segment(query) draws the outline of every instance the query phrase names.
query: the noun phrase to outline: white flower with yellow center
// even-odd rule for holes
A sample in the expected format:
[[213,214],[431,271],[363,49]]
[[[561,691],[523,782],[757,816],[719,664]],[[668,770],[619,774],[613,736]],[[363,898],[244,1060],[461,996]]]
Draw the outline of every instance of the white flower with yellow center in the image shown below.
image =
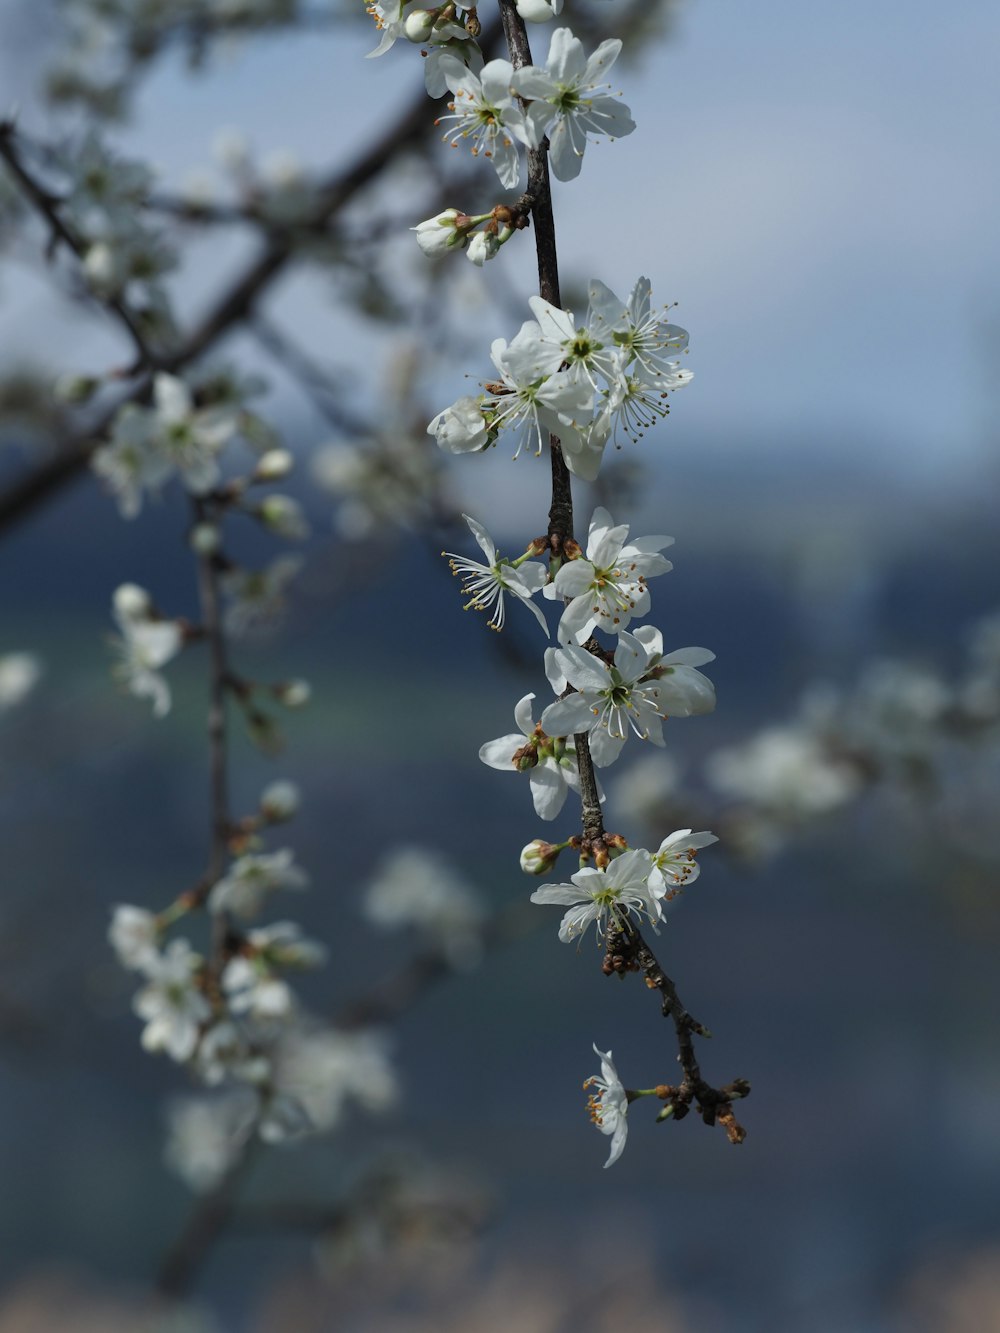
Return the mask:
[[653,867],[649,881],[650,888],[656,898],[669,897],[677,890],[694,881],[701,871],[696,859],[697,851],[718,841],[717,836],[707,831],[693,832],[689,829],[682,829],[665,838],[652,858]]
[[607,509],[597,508],[591,519],[585,558],[568,561],[558,571],[552,586],[555,594],[570,601],[560,621],[558,635],[561,641],[583,643],[596,626],[610,634],[616,634],[627,628],[633,617],[648,613],[650,601],[646,580],[669,571],[673,564],[659,553],[674,542],[671,536],[651,536],[627,542],[628,525],[615,525]]
[[464,140],[470,143],[473,156],[483,155],[492,162],[502,184],[509,189],[517,188],[521,173],[520,155],[515,139],[530,147],[537,147],[539,143],[511,89],[514,71],[510,61],[499,59],[489,61],[477,75],[455,57],[444,58],[438,68],[455,99],[449,104],[449,113],[437,119],[440,126],[453,121],[444,138],[454,147]]
[[622,48],[621,39],[609,39],[601,43],[589,58],[585,54],[583,44],[567,27],[553,31],[545,69],[532,65],[519,69],[514,77],[515,92],[529,101],[528,118],[538,143],[547,132],[550,143],[549,159],[556,179],[566,181],[578,177],[589,136],[623,137],[636,129],[628,107],[606,91],[611,85],[599,81],[615,62]]
[[594,1086],[598,1091],[588,1097],[587,1108],[593,1123],[603,1134],[612,1136],[609,1155],[605,1165],[605,1169],[618,1160],[624,1148],[627,1136],[627,1113],[629,1101],[628,1096],[617,1074],[611,1051],[601,1052],[594,1043],[593,1048],[601,1061],[601,1074],[592,1076],[583,1083],[584,1090]]
[[509,592],[529,608],[547,635],[548,629],[543,613],[530,599],[547,581],[547,572],[541,564],[526,560],[530,550],[513,562],[499,557],[491,536],[484,527],[467,515],[462,515],[486,558],[486,564],[444,551],[454,575],[461,576],[463,593],[471,595],[464,608],[492,612],[488,626],[498,631],[502,629],[505,621],[504,593]]
[[624,915],[631,911],[647,916],[654,928],[661,915],[660,905],[650,890],[648,882],[653,863],[647,850],[635,849],[621,854],[604,870],[589,866],[582,868],[571,877],[571,884],[544,884],[530,896],[530,901],[539,904],[554,904],[568,907],[559,929],[559,939],[563,942],[570,942],[583,934],[592,922],[596,922],[598,935],[603,935],[608,914]]

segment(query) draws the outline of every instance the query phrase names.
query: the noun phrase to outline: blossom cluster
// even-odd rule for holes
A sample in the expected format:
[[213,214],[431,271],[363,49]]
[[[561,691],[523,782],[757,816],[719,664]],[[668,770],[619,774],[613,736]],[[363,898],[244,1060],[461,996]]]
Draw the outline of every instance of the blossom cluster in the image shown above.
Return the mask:
[[558,438],[569,470],[583,480],[595,481],[609,440],[620,449],[625,438],[637,441],[652,424],[669,414],[668,396],[691,381],[692,373],[681,366],[677,355],[687,350],[688,334],[652,308],[650,282],[640,277],[625,301],[596,278],[590,282],[588,311],[579,326],[572,312],[559,309],[537,295],[528,300],[536,319],[524,322],[511,342],[499,338],[492,343],[491,359],[498,376],[477,396],[465,395],[436,415],[427,428],[442,449],[450,453],[478,452],[496,444],[501,435],[510,431],[516,443],[515,458],[527,444],[540,454],[550,432]]
[[[277,481],[287,475],[293,467],[292,455],[280,447],[268,425],[246,406],[246,399],[261,390],[258,380],[242,381],[225,374],[193,375],[191,381],[160,371],[153,378],[153,402],[148,408],[129,402],[116,413],[108,442],[95,451],[91,465],[117,501],[122,518],[133,519],[141,512],[145,496],[158,494],[166,482],[177,476],[191,495],[204,496],[222,481],[222,453],[229,442],[240,435],[258,456],[249,484]],[[276,505],[254,511],[264,524],[281,535],[295,538],[307,535],[303,517],[294,502],[283,496]]]
[[143,162],[112,155],[92,129],[81,142],[55,154],[55,164],[69,183],[61,202],[62,214],[82,250],[82,273],[89,287],[100,298],[123,298],[148,333],[163,335],[169,332],[173,323],[167,294],[161,280],[177,263],[176,251],[165,239],[161,228],[151,222],[144,208],[153,186],[154,174]]
[[[173,1108],[170,1155],[195,1188],[208,1188],[220,1178],[251,1131],[272,1143],[331,1128],[351,1100],[373,1109],[389,1105],[395,1096],[395,1079],[383,1038],[374,1031],[341,1032],[316,1020],[301,1006],[288,979],[290,974],[322,965],[327,950],[288,919],[256,926],[256,918],[274,898],[307,887],[307,878],[290,849],[261,850],[260,832],[293,816],[299,804],[298,790],[288,782],[274,782],[262,793],[257,812],[242,822],[248,846],[205,891],[183,896],[158,915],[130,903],[117,906],[108,935],[121,965],[143,978],[132,1007],[143,1023],[142,1047],[188,1066],[199,1083],[224,1092],[210,1101],[189,1098]],[[203,902],[214,922],[225,921],[227,943],[222,965],[198,952],[186,936],[167,934]]]

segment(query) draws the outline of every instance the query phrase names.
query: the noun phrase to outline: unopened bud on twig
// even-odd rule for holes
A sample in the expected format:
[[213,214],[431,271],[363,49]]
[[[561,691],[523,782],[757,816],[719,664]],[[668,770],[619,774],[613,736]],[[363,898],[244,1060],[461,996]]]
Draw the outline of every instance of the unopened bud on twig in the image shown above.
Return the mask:
[[566,844],[555,845],[540,839],[535,839],[524,847],[520,855],[520,866],[525,873],[533,875],[541,875],[547,873],[554,865]]

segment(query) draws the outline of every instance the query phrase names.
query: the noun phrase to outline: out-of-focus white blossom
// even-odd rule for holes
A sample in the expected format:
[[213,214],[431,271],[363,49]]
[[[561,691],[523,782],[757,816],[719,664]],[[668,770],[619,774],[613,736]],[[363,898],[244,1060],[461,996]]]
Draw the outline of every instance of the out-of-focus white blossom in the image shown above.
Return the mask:
[[135,696],[152,699],[154,716],[165,716],[171,705],[170,688],[158,671],[179,652],[185,641],[180,623],[171,620],[147,618],[152,603],[144,590],[131,583],[119,587],[113,598],[113,612],[121,634],[111,642],[119,658],[113,669],[114,676]]
[[225,407],[196,408],[191,391],[179,377],[160,372],[154,378],[154,411],[150,425],[153,445],[180,474],[189,490],[202,495],[218,483],[220,476],[218,455],[237,430],[237,422],[231,410]]
[[711,786],[723,795],[793,817],[816,815],[832,810],[852,799],[861,790],[861,780],[856,770],[848,764],[836,761],[817,737],[796,726],[769,727],[742,745],[724,748],[709,756],[705,764],[706,777]]
[[303,679],[294,679],[283,684],[277,691],[277,697],[286,708],[295,709],[306,706],[310,701],[312,694],[312,688],[309,682]]
[[224,616],[225,629],[235,635],[263,634],[270,631],[279,623],[286,608],[286,589],[299,572],[303,562],[299,556],[284,554],[274,559],[265,568],[253,570],[237,566],[225,572],[220,581],[228,600]]
[[262,523],[274,534],[289,540],[305,540],[310,535],[310,528],[301,505],[294,498],[281,494],[273,494],[265,497],[260,503],[256,511]]
[[209,894],[208,905],[212,912],[230,912],[241,918],[250,918],[257,914],[270,894],[280,890],[306,888],[309,879],[304,871],[294,863],[294,853],[288,848],[271,853],[251,854],[243,856],[234,861],[223,878],[216,883]]
[[29,652],[13,652],[0,655],[0,713],[19,706],[34,689],[41,677],[43,668],[40,658]]
[[179,1063],[191,1059],[198,1042],[200,1028],[211,1018],[211,1009],[196,980],[203,961],[191,948],[187,940],[178,938],[171,941],[161,955],[146,962],[143,969],[149,981],[133,998],[133,1011],[146,1022],[141,1039],[144,1049],[151,1052],[163,1051]]
[[384,929],[417,928],[431,941],[442,948],[452,966],[458,968],[474,965],[480,958],[483,909],[475,890],[459,877],[443,859],[421,848],[413,846],[396,849],[380,866],[363,899],[363,910],[368,919]]
[[432,521],[446,506],[440,462],[405,422],[393,429],[390,419],[386,430],[371,438],[352,443],[338,441],[319,448],[312,457],[311,466],[316,482],[341,500],[334,519],[339,534],[344,540],[355,541],[382,535],[381,529],[421,527]]
[[268,926],[252,929],[247,934],[247,944],[256,958],[268,967],[302,970],[320,966],[326,961],[327,951],[324,945],[303,936],[300,928],[295,922],[279,921]]
[[[388,1055],[386,1043],[381,1034],[367,1030],[344,1032],[328,1027],[315,1028],[293,1027],[280,1038],[273,1051],[273,1085],[302,1109],[304,1116],[303,1128],[325,1133],[337,1126],[348,1104],[354,1102],[367,1111],[378,1112],[388,1109],[397,1098],[397,1080]],[[278,1119],[267,1127],[261,1126],[262,1136],[272,1140],[295,1136]]]
[[99,447],[93,454],[91,466],[115,497],[122,517],[128,519],[136,518],[141,511],[144,493],[157,491],[171,473],[171,464],[164,454],[154,448],[150,413],[128,403],[116,415],[108,443]]
[[254,1128],[257,1112],[257,1099],[249,1090],[234,1088],[226,1092],[210,1096],[191,1096],[172,1099],[167,1108],[168,1134],[165,1150],[166,1163],[197,1193],[206,1193],[217,1185],[240,1156]]
[[282,822],[291,818],[297,811],[301,802],[300,790],[295,784],[286,780],[276,780],[268,785],[261,794],[259,804],[261,812],[270,822]]
[[229,961],[222,973],[221,982],[230,1011],[235,1015],[246,1014],[260,1021],[287,1019],[293,1012],[293,999],[291,991],[286,983],[255,964],[253,959],[240,956]]
[[120,963],[125,969],[146,971],[149,965],[155,966],[159,956],[158,946],[159,930],[156,916],[147,910],[135,906],[122,904],[114,909],[108,937]]

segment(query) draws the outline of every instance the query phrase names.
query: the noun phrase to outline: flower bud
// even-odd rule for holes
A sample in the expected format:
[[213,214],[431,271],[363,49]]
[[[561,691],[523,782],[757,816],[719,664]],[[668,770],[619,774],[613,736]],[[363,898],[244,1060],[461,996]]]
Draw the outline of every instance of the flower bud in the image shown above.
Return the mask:
[[85,278],[92,289],[99,294],[109,295],[115,292],[121,284],[113,251],[107,243],[100,242],[90,246],[85,253],[82,266]]
[[487,230],[475,232],[470,241],[467,250],[467,257],[476,266],[481,267],[498,253],[500,248],[500,241],[495,233]]
[[540,839],[536,839],[524,847],[520,855],[520,866],[525,873],[538,876],[547,873],[555,864],[562,849],[562,845],[555,845]]
[[211,556],[217,552],[221,543],[221,535],[217,526],[212,523],[204,522],[196,525],[192,530],[189,537],[189,543],[191,548],[197,555],[205,557]]
[[562,0],[516,0],[516,9],[519,16],[527,22],[543,23],[550,20],[562,11]]
[[283,479],[291,472],[294,466],[294,458],[289,450],[282,448],[274,448],[264,453],[258,461],[254,474],[255,479],[259,481],[275,481]]
[[418,9],[411,12],[404,21],[403,30],[405,37],[410,41],[417,44],[428,41],[433,31],[436,16],[430,11],[423,9]]
[[430,257],[436,257],[453,248],[463,248],[468,242],[468,234],[457,226],[457,219],[466,216],[452,207],[410,229],[416,233],[417,242],[424,254]]
[[115,615],[120,619],[133,621],[147,619],[151,612],[152,604],[149,595],[144,589],[132,583],[126,583],[119,586],[113,594],[113,607]]
[[276,687],[276,696],[285,707],[293,709],[305,706],[311,698],[311,685],[303,679],[295,679]]
[[279,780],[271,783],[265,788],[260,797],[260,812],[270,822],[280,822],[290,819],[298,810],[300,803],[300,793],[298,787],[290,781]]
[[259,510],[259,516],[264,525],[277,535],[293,540],[301,540],[309,537],[309,527],[303,511],[299,503],[291,497],[280,494],[275,494],[266,497],[261,503]]

